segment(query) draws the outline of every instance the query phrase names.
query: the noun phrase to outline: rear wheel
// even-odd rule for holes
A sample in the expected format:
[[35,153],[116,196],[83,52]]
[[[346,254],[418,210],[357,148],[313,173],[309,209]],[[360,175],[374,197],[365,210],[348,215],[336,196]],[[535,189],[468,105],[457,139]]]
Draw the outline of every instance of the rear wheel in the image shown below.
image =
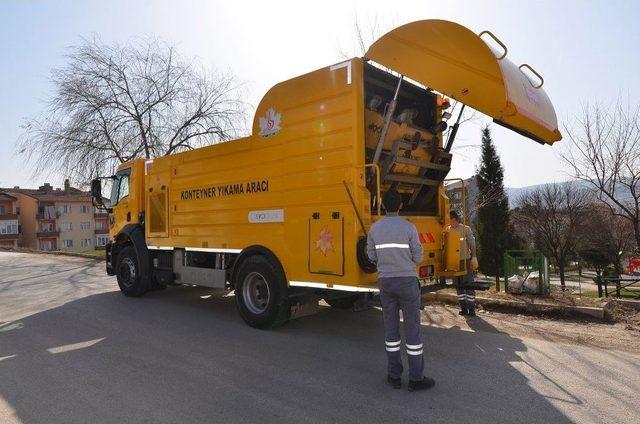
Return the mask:
[[286,283],[284,276],[277,265],[262,255],[255,255],[246,259],[239,264],[239,268],[235,280],[235,296],[239,312],[246,323],[255,328],[271,328],[281,325],[288,320],[290,313],[290,308]]
[[142,278],[140,270],[139,261],[134,247],[130,246],[126,246],[119,252],[116,268],[116,278],[121,292],[127,296],[140,296],[146,293],[149,289],[149,282]]
[[348,296],[333,298],[326,298],[324,299],[331,307],[339,309],[349,309],[353,308],[354,304],[360,297],[360,295],[348,295]]

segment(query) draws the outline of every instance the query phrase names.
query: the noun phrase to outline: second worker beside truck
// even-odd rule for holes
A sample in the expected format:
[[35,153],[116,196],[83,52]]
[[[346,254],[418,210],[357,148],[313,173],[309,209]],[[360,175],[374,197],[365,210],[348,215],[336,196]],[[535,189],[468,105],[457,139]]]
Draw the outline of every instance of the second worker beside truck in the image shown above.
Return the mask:
[[388,382],[395,388],[400,388],[403,369],[401,354],[402,346],[400,331],[399,311],[402,310],[406,349],[409,368],[409,391],[429,389],[434,386],[435,380],[423,375],[424,365],[420,318],[420,299],[421,295],[415,266],[423,261],[423,249],[415,226],[398,215],[402,205],[402,197],[396,190],[388,190],[383,197],[383,205],[387,214],[372,225],[367,238],[367,252],[369,259],[377,264],[380,294],[384,321],[385,345],[388,361]]
[[450,218],[450,224],[445,231],[456,231],[460,233],[461,237],[464,241],[462,244],[460,263],[461,269],[466,269],[466,275],[454,277],[454,284],[456,288],[460,310],[459,314],[463,315],[476,316],[475,309],[476,305],[475,296],[475,291],[468,286],[474,282],[474,276],[473,271],[478,268],[478,262],[476,254],[476,245],[474,235],[470,227],[459,222],[459,215],[455,210],[451,210],[449,214]]

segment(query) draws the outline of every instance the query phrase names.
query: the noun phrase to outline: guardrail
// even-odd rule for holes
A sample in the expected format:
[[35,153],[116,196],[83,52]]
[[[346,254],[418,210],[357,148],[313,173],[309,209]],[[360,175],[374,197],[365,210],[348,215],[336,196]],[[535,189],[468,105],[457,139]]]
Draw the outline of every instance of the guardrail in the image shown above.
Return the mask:
[[636,284],[640,283],[640,278],[627,278],[605,277],[598,276],[594,280],[598,287],[598,293],[599,297],[602,297],[604,288],[604,297],[609,297],[609,285],[613,285],[616,298],[621,298],[621,292],[625,292],[631,294],[633,298],[640,299],[640,286],[636,285]]

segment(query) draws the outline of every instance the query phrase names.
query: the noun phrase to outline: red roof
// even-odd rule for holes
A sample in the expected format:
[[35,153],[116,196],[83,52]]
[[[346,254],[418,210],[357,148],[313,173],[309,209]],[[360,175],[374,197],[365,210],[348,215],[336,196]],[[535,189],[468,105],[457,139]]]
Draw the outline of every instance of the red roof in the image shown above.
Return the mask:
[[15,201],[18,199],[13,196],[9,195],[8,193],[0,192],[0,200],[6,200]]
[[40,201],[45,202],[91,202],[91,193],[82,191],[74,188],[71,188],[67,191],[59,189],[51,190],[28,189],[18,188],[5,188],[0,190],[10,193],[18,193],[30,196]]

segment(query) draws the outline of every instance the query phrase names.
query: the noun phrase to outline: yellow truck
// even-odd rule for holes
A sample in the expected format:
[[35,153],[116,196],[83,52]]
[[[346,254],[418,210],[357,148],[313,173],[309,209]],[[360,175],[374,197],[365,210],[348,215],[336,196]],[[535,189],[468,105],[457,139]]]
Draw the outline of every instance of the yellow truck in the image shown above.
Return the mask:
[[[451,148],[459,122],[447,131],[452,99],[488,115],[497,123],[544,145],[561,139],[554,108],[542,87],[543,79],[528,64],[517,66],[507,58],[507,47],[490,32],[475,33],[453,22],[426,19],[398,27],[375,41],[363,58],[353,58],[280,83],[269,90],[257,107],[250,136],[150,160],[138,159],[120,165],[114,175],[110,200],[110,241],[106,249],[106,273],[115,276],[124,295],[139,296],[152,289],[173,284],[190,284],[235,291],[238,310],[248,325],[264,328],[281,324],[294,315],[313,311],[321,298],[334,307],[348,307],[377,292],[375,267],[365,255],[366,230],[384,215],[380,195],[393,186],[405,197],[403,215],[417,227],[424,250],[424,261],[417,268],[422,285],[465,273],[458,234],[447,233],[449,203],[443,185],[451,166]],[[101,205],[101,179],[92,181],[93,202]]]

